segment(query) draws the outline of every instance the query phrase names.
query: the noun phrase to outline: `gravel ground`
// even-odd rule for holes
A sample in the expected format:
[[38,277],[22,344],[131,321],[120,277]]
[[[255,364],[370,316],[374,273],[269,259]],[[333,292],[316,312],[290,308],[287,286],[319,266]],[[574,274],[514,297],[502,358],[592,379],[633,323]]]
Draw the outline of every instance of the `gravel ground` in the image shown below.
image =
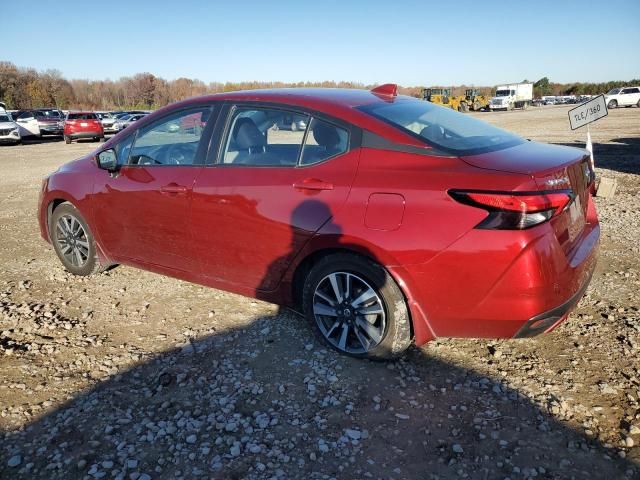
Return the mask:
[[[599,268],[585,297],[566,323],[547,336],[517,341],[442,339],[412,350],[402,359],[388,364],[346,359],[321,346],[304,320],[272,305],[123,266],[90,279],[73,277],[64,271],[51,248],[39,239],[35,215],[40,178],[63,163],[93,149],[96,144],[48,142],[0,148],[0,358],[0,478],[83,479],[239,478],[342,479],[525,479],[640,478],[640,276],[640,186],[640,108],[615,110],[592,127],[598,175],[617,178],[619,191],[613,199],[597,199],[603,232]],[[473,114],[532,139],[557,143],[584,142],[586,131],[570,132],[565,107],[547,107],[523,111]]]

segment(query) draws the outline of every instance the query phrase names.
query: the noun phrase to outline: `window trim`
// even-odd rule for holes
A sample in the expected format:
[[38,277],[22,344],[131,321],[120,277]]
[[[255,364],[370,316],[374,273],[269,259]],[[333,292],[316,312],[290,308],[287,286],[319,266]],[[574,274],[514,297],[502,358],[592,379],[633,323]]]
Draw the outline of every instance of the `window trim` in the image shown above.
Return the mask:
[[[210,149],[204,167],[229,168],[257,168],[261,169],[272,168],[288,168],[301,169],[313,167],[320,165],[339,156],[344,155],[361,146],[362,136],[362,130],[353,124],[337,119],[319,111],[298,106],[271,102],[245,101],[226,101],[219,115],[219,125],[212,135],[212,140],[218,143],[217,151]],[[238,108],[247,109],[264,109],[279,110],[299,115],[306,115],[310,119],[304,134],[298,158],[295,165],[255,165],[245,164],[241,165],[225,164],[223,160],[226,143],[230,131],[233,114]],[[319,162],[308,165],[300,165],[310,125],[314,118],[345,130],[348,136],[347,149],[343,152],[332,156]]]

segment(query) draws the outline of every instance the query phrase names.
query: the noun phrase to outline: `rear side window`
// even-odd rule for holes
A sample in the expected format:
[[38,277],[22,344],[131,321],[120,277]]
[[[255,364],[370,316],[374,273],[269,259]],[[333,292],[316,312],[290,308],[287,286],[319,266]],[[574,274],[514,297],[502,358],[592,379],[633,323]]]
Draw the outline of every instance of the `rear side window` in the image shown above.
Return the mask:
[[310,165],[315,164],[344,153],[348,150],[349,140],[349,136],[347,131],[330,123],[313,118],[310,124],[305,143],[300,164],[303,165]]
[[97,120],[97,116],[95,114],[91,113],[69,113],[68,117],[66,117],[70,120]]
[[299,158],[306,130],[309,123],[309,116],[293,112],[278,109],[246,108],[237,108],[233,112],[227,136],[222,160],[222,164],[264,166],[296,166]]

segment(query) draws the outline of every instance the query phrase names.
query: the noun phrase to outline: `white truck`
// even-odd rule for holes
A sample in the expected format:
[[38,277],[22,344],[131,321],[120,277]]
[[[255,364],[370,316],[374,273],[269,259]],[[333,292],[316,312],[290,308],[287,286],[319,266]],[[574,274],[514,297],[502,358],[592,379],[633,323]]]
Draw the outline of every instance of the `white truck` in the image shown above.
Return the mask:
[[496,93],[489,103],[490,110],[511,110],[515,108],[519,108],[526,109],[531,103],[533,99],[533,83],[519,83],[517,84],[501,85],[496,88]]

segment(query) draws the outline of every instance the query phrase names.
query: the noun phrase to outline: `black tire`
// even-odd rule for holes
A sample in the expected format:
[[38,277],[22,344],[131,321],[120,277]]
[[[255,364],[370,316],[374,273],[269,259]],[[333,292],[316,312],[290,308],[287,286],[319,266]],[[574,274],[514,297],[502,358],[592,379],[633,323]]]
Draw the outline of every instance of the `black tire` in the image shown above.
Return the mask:
[[65,143],[67,144],[71,144],[71,140],[72,141],[70,137],[65,135],[64,138]]
[[[303,309],[306,317],[312,324],[317,335],[328,345],[339,352],[353,357],[380,360],[398,357],[412,344],[412,338],[409,311],[403,294],[394,280],[382,266],[364,257],[350,253],[338,253],[326,256],[313,266],[306,277],[302,295]],[[331,315],[316,314],[316,308],[324,306],[327,290],[322,290],[331,284],[331,275],[342,276],[341,278],[350,278],[350,289],[342,304],[335,303]],[[368,286],[375,294],[368,297],[372,302],[368,300],[360,302],[355,306],[358,298],[363,298]],[[368,319],[361,313],[363,309],[379,309],[379,313],[367,314]],[[332,332],[340,333],[340,338],[330,339]],[[344,348],[340,346],[343,334],[346,328]],[[370,326],[377,334],[370,336]],[[346,280],[338,281],[344,288]],[[326,322],[333,322],[328,329]]]
[[640,100],[639,100],[636,105],[639,109],[640,107]]
[[[81,276],[88,276],[102,271],[107,267],[100,263],[98,256],[94,238],[85,220],[75,206],[70,203],[66,202],[56,207],[51,216],[49,223],[49,229],[51,241],[60,260],[66,270],[73,274]],[[62,219],[63,223],[70,218],[75,219],[82,228],[82,234],[76,236],[73,243],[86,243],[87,247],[84,247],[79,255],[85,261],[74,263],[62,252],[67,244],[69,236],[65,235],[59,223]],[[74,250],[72,249],[71,257],[78,259],[74,254]]]
[[608,103],[607,107],[610,109],[614,109],[618,107],[618,102],[615,100],[610,100]]

